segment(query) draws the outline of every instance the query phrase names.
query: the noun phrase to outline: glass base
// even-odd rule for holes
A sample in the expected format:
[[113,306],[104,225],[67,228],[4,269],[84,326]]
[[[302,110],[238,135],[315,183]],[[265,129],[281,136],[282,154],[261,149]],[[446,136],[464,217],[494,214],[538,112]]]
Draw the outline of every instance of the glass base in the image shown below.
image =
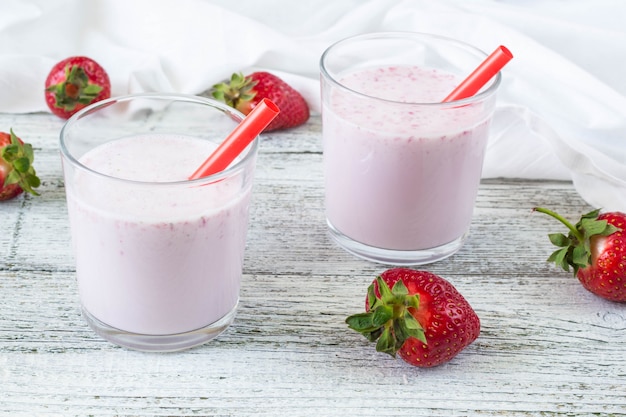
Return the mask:
[[354,240],[344,235],[333,226],[331,222],[327,220],[329,231],[331,236],[343,249],[352,254],[363,259],[379,263],[399,266],[420,265],[432,263],[436,262],[451,256],[457,252],[463,245],[467,237],[468,233],[464,234],[456,240],[440,246],[432,248],[419,250],[393,250],[370,246]]
[[192,348],[203,344],[215,338],[230,326],[234,319],[236,312],[237,306],[230,312],[219,320],[205,327],[188,332],[168,335],[151,335],[131,333],[110,326],[102,322],[91,314],[83,307],[82,312],[85,319],[91,328],[101,337],[110,342],[120,346],[135,350],[147,352],[174,352]]

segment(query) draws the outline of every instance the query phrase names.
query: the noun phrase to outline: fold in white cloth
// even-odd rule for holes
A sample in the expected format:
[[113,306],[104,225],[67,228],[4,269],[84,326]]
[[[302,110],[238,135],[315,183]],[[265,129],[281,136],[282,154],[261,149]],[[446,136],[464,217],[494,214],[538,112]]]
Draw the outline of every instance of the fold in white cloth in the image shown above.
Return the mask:
[[592,206],[626,211],[626,62],[619,54],[626,50],[626,3],[621,0],[597,0],[591,8],[587,0],[527,0],[523,2],[502,0],[313,0],[304,3],[287,0],[175,0],[1,0],[0,5],[0,112],[17,113],[47,111],[42,88],[49,69],[58,61],[72,55],[88,55],[100,63],[110,75],[113,96],[145,91],[172,91],[197,95],[236,71],[268,70],[282,77],[302,92],[314,112],[319,111],[319,57],[327,46],[343,38],[365,32],[401,30],[432,33],[460,39],[489,52],[503,43],[516,55],[503,71],[503,82],[482,176],[548,179],[572,179],[581,196]]

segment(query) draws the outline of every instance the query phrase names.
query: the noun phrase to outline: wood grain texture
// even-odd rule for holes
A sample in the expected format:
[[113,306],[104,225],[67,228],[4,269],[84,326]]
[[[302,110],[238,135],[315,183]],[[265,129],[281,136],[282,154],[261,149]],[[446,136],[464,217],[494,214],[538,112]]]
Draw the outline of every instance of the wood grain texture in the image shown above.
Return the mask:
[[80,315],[58,150],[58,134],[63,122],[48,114],[12,115],[0,113],[0,130],[13,129],[36,148],[36,167],[43,180],[40,198],[24,197],[0,204],[0,416],[449,416],[626,416],[626,305],[607,302],[585,291],[574,277],[544,262],[551,249],[546,233],[559,228],[551,219],[531,211],[535,205],[550,206],[572,219],[588,208],[568,182],[504,180],[487,180],[482,182],[469,239],[460,252],[448,260],[423,267],[449,279],[467,298],[482,320],[481,336],[449,364],[423,371],[374,351],[363,337],[346,329],[344,317],[362,309],[367,284],[386,267],[357,259],[337,248],[327,235],[324,217],[320,119],[314,116],[305,127],[267,135],[261,144],[239,310],[234,324],[219,338],[202,347],[175,354],[146,354],[119,348],[100,339],[87,326]]

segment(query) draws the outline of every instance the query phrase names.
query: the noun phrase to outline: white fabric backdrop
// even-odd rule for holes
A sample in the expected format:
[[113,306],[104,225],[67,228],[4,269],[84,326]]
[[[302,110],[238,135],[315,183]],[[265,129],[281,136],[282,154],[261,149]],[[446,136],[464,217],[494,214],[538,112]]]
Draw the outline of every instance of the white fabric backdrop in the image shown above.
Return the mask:
[[306,1],[279,0],[1,0],[0,5],[0,112],[17,113],[48,111],[43,96],[43,81],[52,65],[65,57],[82,54],[92,57],[105,67],[111,78],[113,96],[142,91],[171,91],[198,94],[238,70],[267,69],[283,77],[304,94],[314,112],[319,111],[319,58],[326,46],[345,37],[364,32],[395,30],[427,32],[462,39],[488,52],[503,43],[516,55],[503,71],[503,82],[484,169],[483,177],[573,179],[579,193],[593,206],[626,211],[626,11],[626,2],[619,0],[551,0],[310,0]]

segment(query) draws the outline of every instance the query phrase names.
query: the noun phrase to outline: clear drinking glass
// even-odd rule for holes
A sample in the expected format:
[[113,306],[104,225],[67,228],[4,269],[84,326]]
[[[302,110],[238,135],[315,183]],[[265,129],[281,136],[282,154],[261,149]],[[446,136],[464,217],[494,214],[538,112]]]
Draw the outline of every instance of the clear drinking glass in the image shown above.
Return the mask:
[[460,249],[468,234],[481,175],[489,128],[495,105],[496,92],[500,83],[500,73],[473,97],[444,104],[443,99],[486,58],[487,54],[463,42],[432,35],[407,32],[390,32],[360,35],[343,40],[329,47],[320,58],[326,215],[331,236],[346,250],[365,259],[388,264],[404,265],[429,263],[448,257]]
[[121,346],[148,351],[176,351],[202,344],[224,331],[233,321],[238,303],[252,183],[258,147],[257,137],[226,170],[211,176],[195,180],[187,179],[244,117],[240,112],[211,99],[186,95],[146,93],[100,101],[78,112],[67,121],[59,135],[71,232],[82,311],[87,322],[102,337]]

